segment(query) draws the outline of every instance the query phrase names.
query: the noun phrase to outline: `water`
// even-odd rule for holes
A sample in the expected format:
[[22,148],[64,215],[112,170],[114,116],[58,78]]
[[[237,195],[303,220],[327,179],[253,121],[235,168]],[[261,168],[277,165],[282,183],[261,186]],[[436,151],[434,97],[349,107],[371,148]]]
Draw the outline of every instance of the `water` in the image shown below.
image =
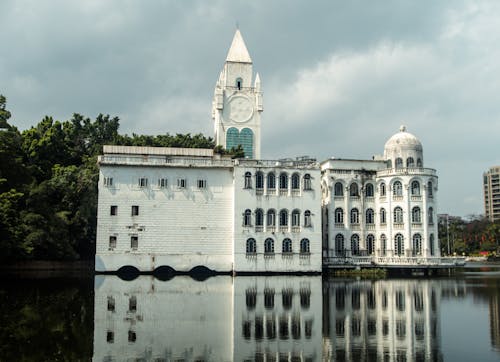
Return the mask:
[[500,361],[500,266],[475,265],[452,277],[372,280],[349,278],[332,278],[288,276],[243,277],[217,276],[200,282],[183,275],[164,282],[147,275],[131,281],[124,281],[115,276],[98,276],[94,278],[3,279],[0,288],[0,303],[4,311],[0,315],[0,361],[89,361],[327,361]]

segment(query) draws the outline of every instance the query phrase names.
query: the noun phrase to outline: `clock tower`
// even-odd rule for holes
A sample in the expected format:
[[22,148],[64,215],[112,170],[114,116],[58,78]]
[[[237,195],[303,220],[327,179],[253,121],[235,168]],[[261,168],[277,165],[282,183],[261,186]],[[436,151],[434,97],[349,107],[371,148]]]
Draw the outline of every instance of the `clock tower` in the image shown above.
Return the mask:
[[238,28],[235,34],[224,65],[215,88],[212,111],[212,115],[214,122],[215,139],[216,145],[220,145],[227,149],[241,145],[245,153],[245,158],[260,159],[260,147],[261,113],[263,109],[260,79],[258,73],[253,80],[252,61],[241,34]]

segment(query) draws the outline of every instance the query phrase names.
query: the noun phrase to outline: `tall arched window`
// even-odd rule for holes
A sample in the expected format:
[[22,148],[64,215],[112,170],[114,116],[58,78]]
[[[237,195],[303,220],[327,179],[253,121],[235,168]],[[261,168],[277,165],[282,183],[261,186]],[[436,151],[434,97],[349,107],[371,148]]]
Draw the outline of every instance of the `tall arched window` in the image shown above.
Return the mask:
[[419,181],[415,180],[411,182],[411,195],[414,196],[420,196],[420,185]]
[[374,195],[374,188],[373,184],[369,183],[365,185],[365,197],[373,197]]
[[292,240],[288,238],[286,238],[283,240],[282,247],[282,252],[285,253],[292,253]]
[[419,158],[417,158],[417,167],[423,167],[423,164],[421,159]]
[[353,182],[350,186],[350,195],[351,197],[355,197],[359,196],[359,188],[357,184],[358,183]]
[[304,227],[311,227],[312,225],[311,211],[310,210],[306,210],[304,213]]
[[353,224],[359,224],[359,210],[356,208],[352,208],[350,212],[350,223]]
[[244,179],[244,187],[245,189],[249,189],[252,188],[252,176],[250,172],[245,172]]
[[242,78],[238,77],[236,80],[236,87],[238,90],[242,90],[241,89],[243,86],[243,82]]
[[274,209],[269,209],[267,213],[267,226],[272,227],[274,227],[276,224],[276,213]]
[[246,253],[249,254],[255,254],[256,252],[256,240],[252,238],[248,238],[246,242]]
[[433,185],[431,181],[429,181],[427,185],[427,193],[429,197],[433,197]]
[[267,174],[267,189],[269,190],[273,190],[276,188],[276,184],[275,175],[273,172],[271,172]]
[[279,177],[279,186],[280,190],[287,190],[288,188],[288,176],[286,173],[282,172]]
[[351,236],[351,249],[352,255],[358,255],[360,254],[359,243],[359,235],[355,234]]
[[300,226],[300,211],[298,209],[294,209],[292,212],[292,227],[296,227]]
[[422,254],[422,239],[421,235],[417,233],[413,235],[413,243],[412,252],[413,256],[420,255]]
[[235,148],[239,145],[240,141],[239,140],[239,132],[237,128],[233,127],[232,127],[227,130],[226,137],[226,149],[229,150],[234,147]]
[[374,210],[370,208],[366,210],[365,214],[366,224],[374,224],[375,220],[374,219]]
[[375,250],[375,238],[373,234],[368,234],[366,238],[366,242],[367,250],[368,254],[370,255],[374,254]]
[[388,160],[386,161],[387,167],[388,168],[392,168],[392,160]]
[[435,254],[434,236],[434,234],[430,234],[429,241],[429,247],[431,256],[434,256]]
[[395,224],[402,224],[403,222],[403,212],[402,208],[398,206],[394,208],[394,212],[393,219]]
[[380,248],[382,256],[384,256],[386,255],[387,247],[387,239],[385,235],[386,234],[381,234],[380,239]]
[[407,167],[409,168],[413,168],[415,164],[413,157],[408,157],[407,160]]
[[291,186],[292,190],[296,191],[300,189],[300,175],[297,173],[293,173],[291,179]]
[[421,211],[420,207],[416,206],[412,208],[412,223],[421,223]]
[[245,210],[244,215],[243,222],[243,226],[251,226],[251,211],[252,210],[249,209]]
[[396,158],[395,163],[395,167],[396,169],[403,168],[403,159],[401,158]]
[[334,196],[343,196],[343,187],[342,183],[338,182],[334,184]]
[[256,209],[255,214],[255,225],[259,227],[262,227],[264,223],[264,213],[262,209]]
[[306,190],[311,190],[312,188],[311,179],[311,175],[309,174],[305,174],[304,177],[304,184],[303,189]]
[[271,238],[267,238],[264,243],[264,252],[267,254],[273,254],[274,252],[274,240]]
[[345,254],[344,237],[342,234],[337,234],[335,237],[335,252],[337,256],[342,256]]
[[383,208],[381,208],[380,211],[380,224],[382,225],[386,224],[386,210]]
[[288,211],[285,209],[281,209],[279,215],[279,223],[280,227],[283,227],[288,226]]
[[394,251],[395,255],[399,256],[403,256],[404,254],[404,239],[403,235],[398,233],[395,237]]
[[300,245],[300,253],[305,254],[310,253],[310,243],[309,239],[305,238],[301,240]]
[[257,171],[256,174],[256,189],[258,189],[260,190],[264,188],[264,176],[262,172],[261,171]]
[[399,181],[395,181],[393,184],[393,196],[399,197],[397,196],[403,196],[403,190],[402,183]]
[[433,225],[434,223],[434,212],[432,207],[429,207],[428,212],[428,223],[429,225]]
[[244,154],[245,158],[253,158],[253,139],[254,135],[252,130],[248,128],[243,128],[245,129],[242,129],[239,136],[241,145],[244,151]]
[[335,224],[343,224],[344,220],[344,216],[343,209],[341,208],[336,208],[334,214],[335,220]]
[[381,183],[380,184],[380,195],[381,197],[386,196],[386,186],[384,182],[383,182]]

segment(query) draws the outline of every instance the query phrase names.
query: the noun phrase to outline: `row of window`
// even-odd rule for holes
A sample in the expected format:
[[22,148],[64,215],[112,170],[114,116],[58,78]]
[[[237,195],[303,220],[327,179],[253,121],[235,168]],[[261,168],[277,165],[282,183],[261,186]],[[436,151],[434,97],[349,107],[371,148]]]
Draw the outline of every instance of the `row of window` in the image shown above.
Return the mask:
[[[404,224],[404,215],[402,207],[396,206],[393,211],[393,222],[396,224]],[[418,224],[422,222],[422,209],[418,206],[414,206],[411,211],[411,222]],[[349,220],[351,224],[355,225],[360,223],[360,212],[358,208],[352,208],[350,211]],[[335,224],[344,224],[344,212],[343,208],[336,208],[334,212],[334,220]],[[372,208],[368,208],[365,212],[365,224],[370,225],[375,224],[375,213]],[[429,225],[434,224],[434,211],[432,207],[429,207],[427,219]],[[381,208],[379,213],[380,223],[381,225],[386,224],[386,212],[385,208]]]
[[[242,332],[243,338],[248,340],[252,338],[252,329],[254,330],[254,338],[257,340],[273,340],[277,338],[283,340],[287,340],[291,337],[296,340],[301,339],[301,320],[300,315],[295,314],[290,318],[286,315],[280,316],[276,321],[276,317],[272,316],[266,316],[265,320],[262,316],[256,316],[254,321],[248,320],[242,321]],[[304,335],[306,339],[310,339],[312,336],[313,319],[304,320]],[[280,354],[279,361],[289,361],[288,354]],[[267,361],[275,361],[274,354],[270,355],[268,351]],[[302,361],[300,355],[292,357],[292,361]],[[261,359],[255,358],[256,361],[264,361],[263,354]],[[313,361],[313,359],[306,357],[304,361]],[[252,327],[252,321],[255,325]]]
[[[279,211],[279,227],[288,227],[289,223],[289,217],[290,215],[287,209],[283,209]],[[269,227],[274,227],[276,224],[276,211],[273,209],[269,209],[266,214],[266,225]],[[292,227],[299,227],[301,223],[301,214],[300,210],[296,209],[291,212],[291,223]],[[256,227],[263,227],[264,223],[264,211],[261,209],[256,209],[254,214]],[[243,214],[243,227],[252,227],[252,211],[247,208]],[[310,210],[306,210],[304,213],[303,224],[304,227],[312,227],[312,222],[311,217],[312,215]]]
[[[139,206],[137,205],[132,205],[131,208],[131,216],[138,216],[139,214]],[[113,216],[117,216],[118,214],[118,206],[116,205],[111,205],[110,208],[110,215]]]
[[[188,187],[188,180],[185,178],[176,178],[176,187],[179,189],[183,189]],[[149,183],[149,179],[145,177],[140,177],[137,181],[137,187],[144,188],[148,187]],[[167,178],[157,178],[157,187],[162,189],[167,188],[169,184]],[[207,188],[207,179],[196,179],[196,185],[198,189],[203,189]],[[103,185],[106,187],[113,187],[113,177],[103,177]]]
[[[409,168],[419,167],[423,167],[422,159],[418,158],[417,157],[416,164],[413,157],[408,157],[406,160],[406,167]],[[399,169],[404,167],[404,160],[399,157],[395,159],[395,168]],[[392,161],[388,159],[388,167],[392,169]]]
[[[392,183],[392,193],[394,197],[403,197],[403,186],[402,182],[397,180]],[[415,180],[410,183],[410,190],[411,196],[421,196],[421,186],[419,181]],[[360,197],[360,192],[358,183],[354,182],[346,189],[350,197]],[[340,182],[336,182],[334,186],[334,196],[339,197],[344,196],[344,185]],[[374,197],[374,185],[371,183],[367,183],[362,190],[364,191],[364,197]],[[382,197],[386,196],[386,184],[382,181],[379,186],[380,196]],[[427,185],[427,193],[429,197],[433,197],[432,182],[433,181],[429,181]]]
[[[288,310],[292,308],[292,303],[294,294],[294,290],[291,288],[282,289],[282,305],[284,310]],[[246,290],[246,305],[248,310],[252,310],[255,309],[257,301],[257,288],[250,288]],[[273,309],[275,305],[275,290],[270,288],[264,288],[264,305],[266,309]],[[300,288],[300,304],[303,309],[308,309],[310,306],[310,297],[311,293],[310,289],[306,288]]]
[[[117,246],[117,235],[112,235],[110,236],[109,237],[108,251],[113,251]],[[130,249],[133,250],[137,250],[138,248],[138,244],[139,240],[137,235],[133,235],[131,236],[130,237]]]
[[[417,233],[412,236],[412,249],[411,247],[412,256],[422,255],[422,234]],[[404,236],[398,233],[394,238],[394,253],[398,256],[403,256],[405,248],[404,240]],[[344,255],[346,250],[345,247],[345,240],[344,235],[338,233],[335,237],[335,252],[337,256]],[[350,240],[351,244],[350,248],[352,255],[361,255],[360,246],[360,238],[358,234],[353,234]],[[375,237],[372,233],[366,236],[366,249],[368,254],[371,255],[375,253]],[[383,256],[385,255],[387,250],[387,238],[383,233],[380,237],[380,250]],[[429,247],[431,255],[434,255],[434,235],[430,233],[429,242]]]
[[[301,178],[299,173],[293,173],[290,178],[286,172],[281,172],[277,178],[274,172],[270,172],[265,176],[263,172],[257,171],[255,174],[255,185],[256,189],[260,190],[264,189],[265,182],[266,180],[266,186],[268,190],[272,190],[276,189],[276,177],[278,180],[280,190],[288,190],[290,184],[292,190],[300,190],[301,182]],[[302,190],[312,190],[311,178],[311,174],[305,174],[302,179]],[[246,172],[244,176],[244,189],[251,189],[253,180],[251,172]]]
[[[275,254],[275,243],[274,239],[270,238],[266,238],[264,242],[264,254]],[[250,255],[257,253],[257,243],[254,238],[250,238],[246,240],[246,253]],[[287,254],[293,253],[293,248],[292,241],[289,237],[282,240],[282,253]],[[308,238],[304,238],[300,240],[300,254],[306,254],[310,253],[310,242]]]

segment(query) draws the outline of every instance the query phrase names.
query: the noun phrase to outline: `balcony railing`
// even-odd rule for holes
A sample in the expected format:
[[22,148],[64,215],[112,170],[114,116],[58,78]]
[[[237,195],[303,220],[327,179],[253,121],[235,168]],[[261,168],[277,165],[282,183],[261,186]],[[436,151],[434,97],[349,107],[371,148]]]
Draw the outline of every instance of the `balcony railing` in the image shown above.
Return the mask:
[[378,171],[377,176],[380,177],[400,175],[427,175],[434,176],[436,175],[436,171],[435,169],[416,167],[414,168],[394,168]]

